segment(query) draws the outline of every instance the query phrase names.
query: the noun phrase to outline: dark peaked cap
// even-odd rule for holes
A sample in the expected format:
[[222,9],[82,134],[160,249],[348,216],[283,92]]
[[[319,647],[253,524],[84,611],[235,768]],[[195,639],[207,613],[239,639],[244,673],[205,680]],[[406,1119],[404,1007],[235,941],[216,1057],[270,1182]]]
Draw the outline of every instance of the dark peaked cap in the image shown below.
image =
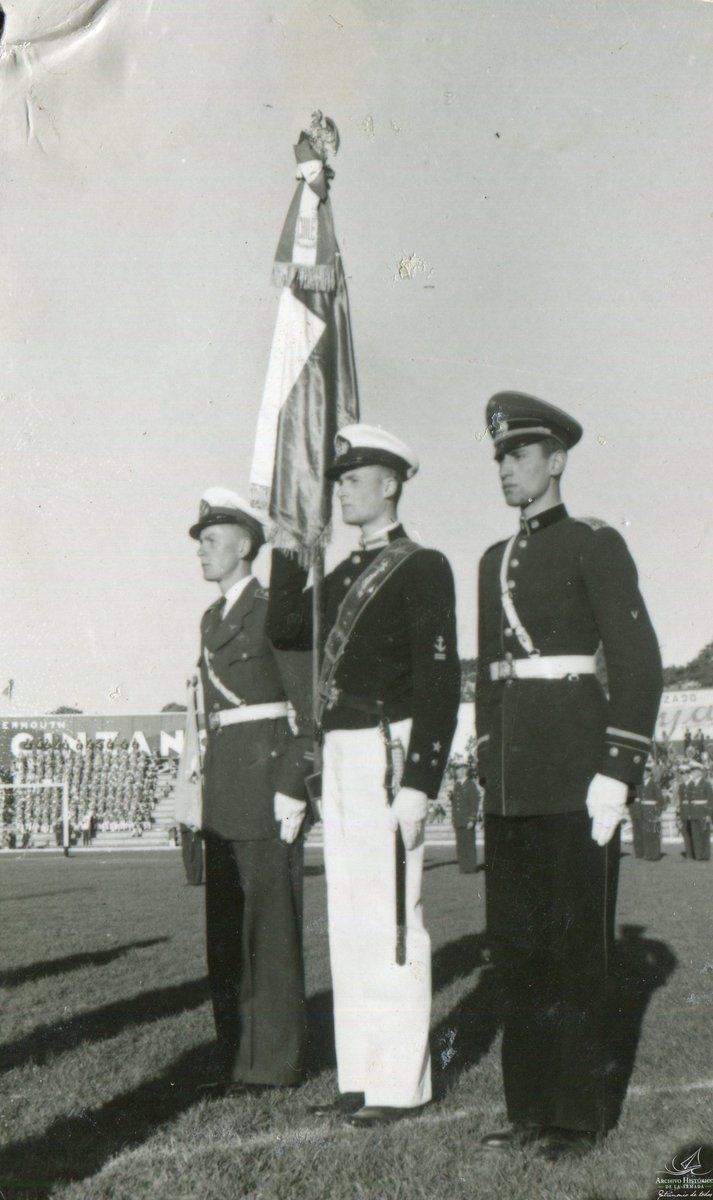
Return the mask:
[[564,448],[569,449],[580,441],[583,431],[582,426],[572,417],[555,406],[535,397],[523,393],[507,391],[495,394],[487,403],[486,418],[489,433],[493,440],[498,460],[511,450],[552,437],[561,442]]

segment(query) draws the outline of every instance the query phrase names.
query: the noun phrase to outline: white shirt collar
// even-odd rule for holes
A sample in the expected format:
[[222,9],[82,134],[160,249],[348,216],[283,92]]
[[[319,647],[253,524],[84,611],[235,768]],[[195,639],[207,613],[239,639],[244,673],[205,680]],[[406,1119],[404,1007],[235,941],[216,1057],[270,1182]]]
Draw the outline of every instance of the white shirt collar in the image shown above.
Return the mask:
[[399,526],[401,522],[397,519],[373,533],[366,539],[362,537],[361,542],[362,548],[367,550],[379,547],[388,544],[388,534]]
[[235,604],[249,583],[253,580],[254,576],[251,574],[240,579],[230,587],[224,596],[225,603],[222,615],[224,619],[228,612]]

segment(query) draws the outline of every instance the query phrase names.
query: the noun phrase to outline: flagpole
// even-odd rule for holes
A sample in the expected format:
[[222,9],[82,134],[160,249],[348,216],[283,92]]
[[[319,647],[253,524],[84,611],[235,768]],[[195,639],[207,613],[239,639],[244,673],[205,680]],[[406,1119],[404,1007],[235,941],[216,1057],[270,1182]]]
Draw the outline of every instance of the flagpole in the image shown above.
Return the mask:
[[321,773],[321,732],[319,726],[319,685],[321,666],[324,584],[324,550],[321,545],[316,552],[313,564],[312,599],[312,719],[314,750],[314,772]]
[[313,564],[312,611],[312,625],[313,629],[312,648],[313,655],[312,664],[312,691],[314,724],[316,729],[319,699],[319,683],[321,664],[321,655],[322,629],[323,617],[322,608],[324,573],[324,550],[320,547],[316,554]]

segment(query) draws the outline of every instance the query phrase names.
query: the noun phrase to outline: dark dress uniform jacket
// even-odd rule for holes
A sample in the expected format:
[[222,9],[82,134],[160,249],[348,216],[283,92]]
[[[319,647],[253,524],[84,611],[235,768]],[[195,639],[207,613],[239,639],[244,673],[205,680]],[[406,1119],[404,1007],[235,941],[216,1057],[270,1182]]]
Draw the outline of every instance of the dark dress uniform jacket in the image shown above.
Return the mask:
[[558,505],[531,519],[521,519],[521,531],[513,548],[508,574],[517,615],[541,655],[595,655],[601,642],[606,663],[609,699],[594,674],[562,680],[490,680],[489,665],[507,658],[527,658],[506,618],[501,603],[500,570],[507,543],[494,544],[482,557],[479,582],[479,654],[476,693],[479,775],[486,780],[485,811],[503,816],[522,816],[583,810],[589,783],[596,772],[634,785],[642,779],[662,689],[661,660],[656,636],[639,589],[636,567],[620,534],[601,522],[569,518],[564,505]]
[[[385,716],[392,722],[407,718],[413,720],[402,785],[437,797],[457,719],[460,694],[460,668],[457,647],[454,585],[450,564],[440,552],[423,548],[409,557],[393,572],[358,619],[339,664],[335,679],[336,686],[348,695],[384,703]],[[294,559],[274,550],[273,555],[267,633],[276,646],[297,649],[310,649],[312,636],[312,590],[305,588],[307,574]],[[357,550],[326,576],[324,583],[324,637],[335,623],[339,608],[353,581],[372,563],[380,550]],[[323,730],[376,726],[375,716],[338,702],[323,714]],[[388,533],[390,542],[406,536],[400,525]]]
[[[294,736],[287,719],[251,721],[209,732],[204,768],[204,830],[230,840],[256,840],[277,837],[277,826],[273,817],[273,800],[276,790],[297,799],[305,799],[306,753],[312,748],[308,738]],[[265,635],[268,594],[253,578],[222,621],[219,617],[220,601],[208,608],[201,623],[202,652],[200,661],[206,714],[236,707],[239,700],[252,705],[286,700],[279,658]],[[224,688],[235,697],[227,697]]]
[[[301,932],[302,843],[287,845],[279,839],[279,826],[272,815],[275,791],[302,800],[310,739],[293,735],[287,717],[270,720],[257,720],[209,731],[204,766],[204,831],[206,850],[206,918],[208,967],[218,1045],[218,1065],[227,1080],[262,1085],[289,1085],[300,1081],[305,1039],[305,1008]],[[289,670],[264,636],[268,595],[253,578],[222,620],[220,601],[203,616],[201,666],[206,714],[240,706],[285,701],[286,693],[280,673]]]
[[585,801],[590,780],[597,772],[634,785],[642,777],[662,687],[658,644],[638,588],[636,568],[620,535],[604,525],[571,519],[561,504],[521,523],[506,576],[518,618],[540,655],[594,656],[601,641],[606,659],[609,699],[593,673],[553,680],[490,677],[489,664],[527,657],[502,609],[500,575],[507,544],[501,543],[486,551],[480,569],[479,660],[476,700],[480,772],[485,778],[485,849],[487,925],[493,960],[504,982],[503,1077],[509,1119],[514,1123],[588,1131],[604,1130],[615,1121],[616,1096],[609,1084],[611,1061],[607,1038],[608,967],[613,930],[619,855],[619,833],[604,848],[594,843]]

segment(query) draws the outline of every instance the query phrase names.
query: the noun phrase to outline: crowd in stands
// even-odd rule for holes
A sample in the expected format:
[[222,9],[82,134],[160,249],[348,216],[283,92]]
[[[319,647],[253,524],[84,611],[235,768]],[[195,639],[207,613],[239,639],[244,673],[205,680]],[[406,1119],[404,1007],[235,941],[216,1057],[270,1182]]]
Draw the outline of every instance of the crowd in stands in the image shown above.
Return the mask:
[[[166,771],[158,755],[140,749],[133,743],[115,741],[109,744],[103,739],[72,747],[60,737],[37,741],[14,758],[11,769],[4,781],[14,786],[3,791],[0,818],[5,846],[30,846],[34,835],[49,834],[61,845],[63,791],[66,784],[72,840],[88,845],[96,833],[104,831],[128,831],[138,837],[152,827],[152,815]],[[35,790],[18,785],[51,784]]]
[[[161,793],[172,788],[177,760],[164,761],[156,754],[139,749],[135,743],[98,740],[74,747],[58,736],[37,741],[14,758],[11,770],[2,780],[9,785],[44,784],[54,785],[35,790],[11,787],[0,793],[0,824],[3,846],[21,848],[32,844],[33,835],[51,835],[59,845],[62,841],[62,787],[67,784],[71,840],[88,846],[98,831],[128,831],[137,838],[153,826],[152,814]],[[686,834],[681,807],[691,789],[694,774],[700,791],[698,776],[702,772],[705,788],[711,788],[709,775],[713,774],[713,747],[701,731],[686,730],[678,749],[665,738],[658,741],[653,772],[662,797],[657,805],[659,818],[667,811],[676,815],[677,832]],[[456,766],[466,765],[469,777],[478,778],[472,738],[464,754],[452,756],[438,798],[429,804],[428,822],[436,825],[449,821]],[[713,804],[709,816],[713,823]]]
[[[674,743],[664,736],[656,742],[655,754],[649,764],[645,783],[637,792],[637,801],[649,795],[656,795],[656,816],[661,831],[661,817],[667,817],[667,834],[682,836],[688,857],[696,857],[688,852],[688,828],[692,803],[699,805],[705,800],[706,812],[699,806],[696,819],[705,820],[713,830],[713,745],[700,728],[694,731],[686,728],[682,742]],[[441,823],[449,818],[451,810],[451,799],[456,771],[459,765],[466,768],[468,778],[477,779],[477,763],[475,755],[475,738],[469,741],[464,754],[454,754],[449,761],[438,800],[429,804],[428,823]],[[630,810],[630,817],[634,817],[638,811],[635,804]],[[625,828],[625,840],[629,836]]]

